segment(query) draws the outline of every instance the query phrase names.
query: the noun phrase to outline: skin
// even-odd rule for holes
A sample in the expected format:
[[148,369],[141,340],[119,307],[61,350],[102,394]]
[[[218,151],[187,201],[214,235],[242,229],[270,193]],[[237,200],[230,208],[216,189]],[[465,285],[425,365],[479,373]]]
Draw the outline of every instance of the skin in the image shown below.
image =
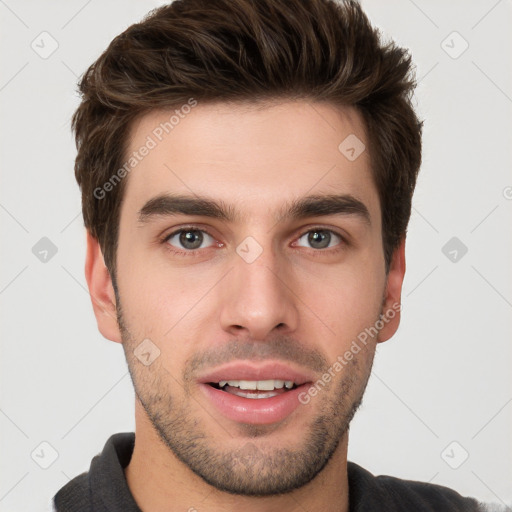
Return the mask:
[[[376,344],[390,338],[399,326],[399,310],[351,361],[307,404],[302,404],[283,421],[259,426],[227,419],[200,393],[192,360],[201,361],[203,372],[230,358],[280,360],[314,375],[316,381],[348,349],[357,336],[399,302],[405,270],[404,243],[394,252],[388,274],[385,270],[379,200],[372,177],[368,150],[351,163],[337,147],[351,133],[368,145],[361,116],[354,110],[323,103],[291,101],[260,105],[198,104],[137,166],[127,178],[120,218],[116,296],[97,241],[88,234],[86,276],[100,332],[108,339],[122,344],[136,391],[136,440],[132,460],[124,472],[135,500],[144,511],[222,510],[269,511],[279,510],[348,511],[347,451],[349,422],[361,400],[371,370]],[[160,216],[141,224],[137,213],[148,200],[164,192],[203,196],[230,204],[242,215],[236,222],[189,215]],[[308,195],[350,194],[367,206],[370,223],[356,215],[325,215],[297,220],[281,218],[277,213],[285,202]],[[128,154],[142,146],[155,127],[170,116],[157,110],[144,116],[132,127]],[[171,252],[187,250],[177,236],[163,243],[162,238],[191,224],[210,233],[193,256]],[[148,337],[161,353],[148,367],[135,358],[134,349]],[[262,254],[249,265],[235,250],[248,235],[261,245]],[[333,234],[328,248],[320,249],[307,236],[316,227],[344,235],[345,242]]]

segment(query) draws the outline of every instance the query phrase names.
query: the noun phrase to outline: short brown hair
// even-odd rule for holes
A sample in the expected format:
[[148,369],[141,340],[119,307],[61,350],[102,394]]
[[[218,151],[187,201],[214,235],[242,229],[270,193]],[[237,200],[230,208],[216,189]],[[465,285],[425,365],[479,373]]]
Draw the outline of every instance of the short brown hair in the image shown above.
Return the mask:
[[107,49],[86,71],[79,84],[82,100],[72,119],[78,152],[75,164],[75,174],[82,193],[82,209],[85,226],[99,242],[109,271],[115,283],[119,215],[125,179],[99,199],[95,191],[109,180],[125,162],[129,131],[136,118],[155,109],[166,109],[186,104],[192,96],[196,101],[261,101],[279,99],[325,101],[334,105],[355,107],[363,117],[367,133],[373,176],[379,196],[382,213],[382,237],[387,272],[393,251],[405,236],[410,215],[412,196],[421,160],[421,124],[411,104],[411,96],[415,85],[410,54],[392,42],[383,43],[378,30],[372,27],[357,1],[311,0],[176,0],[170,4],[151,11],[141,22],[131,26],[112,41]]

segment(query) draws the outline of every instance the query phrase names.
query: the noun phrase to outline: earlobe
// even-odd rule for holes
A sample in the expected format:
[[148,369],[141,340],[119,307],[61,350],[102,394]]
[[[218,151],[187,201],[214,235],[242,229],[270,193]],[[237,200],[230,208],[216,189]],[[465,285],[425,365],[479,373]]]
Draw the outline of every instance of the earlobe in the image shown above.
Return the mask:
[[112,341],[121,343],[122,339],[117,320],[116,305],[116,300],[111,278],[110,274],[104,262],[103,255],[98,240],[87,231],[87,250],[85,268],[85,275],[89,290],[93,308],[99,330],[104,337]]
[[401,295],[403,282],[406,268],[405,259],[405,237],[393,253],[387,278],[382,315],[383,328],[379,331],[378,342],[386,341],[394,335],[398,328],[400,322],[401,302]]

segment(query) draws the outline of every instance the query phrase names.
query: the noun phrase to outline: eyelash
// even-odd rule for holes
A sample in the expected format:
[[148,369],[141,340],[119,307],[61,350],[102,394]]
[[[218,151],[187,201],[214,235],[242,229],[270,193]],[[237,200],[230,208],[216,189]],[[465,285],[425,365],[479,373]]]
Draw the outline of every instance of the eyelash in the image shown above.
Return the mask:
[[[164,245],[166,250],[169,250],[173,255],[192,257],[199,256],[202,249],[184,250],[177,249],[169,244],[168,241],[177,234],[189,231],[199,231],[205,233],[213,239],[216,239],[208,230],[191,225],[183,227],[163,237],[160,242]],[[315,249],[311,248],[313,256],[317,256],[323,253],[336,254],[348,245],[346,238],[337,231],[319,226],[315,226],[302,233],[298,238],[299,239],[309,232],[318,231],[328,232],[332,233],[340,238],[341,242],[333,248]]]

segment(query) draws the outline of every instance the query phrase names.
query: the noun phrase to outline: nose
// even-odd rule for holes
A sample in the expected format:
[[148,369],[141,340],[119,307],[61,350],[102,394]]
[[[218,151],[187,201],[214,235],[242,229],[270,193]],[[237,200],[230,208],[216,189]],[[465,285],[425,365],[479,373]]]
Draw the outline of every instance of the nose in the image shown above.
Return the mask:
[[297,298],[294,293],[289,271],[284,261],[272,253],[271,248],[265,248],[255,261],[250,262],[237,254],[233,254],[234,268],[227,276],[228,282],[224,289],[223,303],[220,320],[223,329],[237,336],[243,335],[253,340],[265,340],[275,328],[282,334],[293,332],[297,329],[298,319]]

